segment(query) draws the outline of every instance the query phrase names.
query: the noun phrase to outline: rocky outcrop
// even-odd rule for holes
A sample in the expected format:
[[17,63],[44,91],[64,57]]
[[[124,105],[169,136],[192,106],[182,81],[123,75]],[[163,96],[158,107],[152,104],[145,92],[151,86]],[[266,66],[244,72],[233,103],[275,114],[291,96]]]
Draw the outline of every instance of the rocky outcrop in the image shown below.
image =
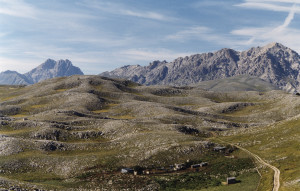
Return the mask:
[[109,77],[115,77],[128,79],[146,85],[174,85],[179,86],[195,84],[202,81],[220,79],[240,75],[248,75],[258,77],[284,90],[291,92],[300,90],[300,77],[299,73],[300,65],[300,56],[294,51],[278,43],[272,43],[262,47],[256,47],[246,51],[240,52],[226,48],[213,53],[206,53],[177,58],[173,62],[159,61],[155,61],[147,66],[141,66],[137,65],[133,66],[125,66],[114,70],[110,72],[105,72],[99,75]]

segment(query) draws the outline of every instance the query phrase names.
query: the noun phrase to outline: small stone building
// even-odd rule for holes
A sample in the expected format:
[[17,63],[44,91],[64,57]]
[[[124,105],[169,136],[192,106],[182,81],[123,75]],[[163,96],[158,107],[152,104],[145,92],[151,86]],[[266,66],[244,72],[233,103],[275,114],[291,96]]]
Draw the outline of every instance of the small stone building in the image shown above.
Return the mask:
[[221,152],[226,150],[226,147],[218,146],[217,146],[213,148],[215,152],[216,151]]
[[183,164],[175,164],[174,166],[174,170],[181,170],[185,168],[185,165]]
[[200,166],[200,164],[193,164],[192,166],[191,164],[191,169],[199,168]]
[[236,182],[236,177],[228,177],[227,180],[227,184],[235,184]]
[[206,166],[209,164],[206,162],[202,162],[199,164],[195,164],[191,165],[191,169],[193,169]]
[[121,170],[122,175],[123,174],[127,174],[135,172],[134,171],[134,170],[130,168],[124,168],[122,169]]

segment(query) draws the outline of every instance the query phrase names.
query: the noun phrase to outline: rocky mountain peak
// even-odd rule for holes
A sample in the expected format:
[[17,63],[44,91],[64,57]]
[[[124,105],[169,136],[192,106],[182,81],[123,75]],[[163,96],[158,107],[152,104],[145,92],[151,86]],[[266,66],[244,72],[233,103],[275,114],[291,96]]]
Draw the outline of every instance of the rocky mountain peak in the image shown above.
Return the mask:
[[54,68],[54,67],[56,63],[56,61],[51,59],[47,59],[46,61],[39,66],[37,67],[39,68],[46,69],[50,69]]
[[63,66],[72,67],[73,66],[71,61],[67,59],[65,60],[61,60],[63,59],[59,60],[58,60],[56,65],[58,66],[63,65]]
[[19,72],[8,70],[5,71],[1,73],[6,74],[15,74]]
[[47,59],[46,61],[37,67],[28,72],[24,74],[19,74],[18,72],[12,71],[7,71],[0,73],[0,84],[18,85],[23,84],[27,85],[36,83],[46,79],[50,79],[50,78],[66,76],[77,75],[83,75],[83,72],[78,67],[74,66],[73,65],[71,61],[67,59],[65,60],[60,60],[56,61],[52,59]]
[[287,47],[280,43],[276,42],[271,42],[273,43],[270,43],[264,46],[265,49],[279,48],[280,49],[286,49]]
[[69,76],[77,74],[79,75],[83,75],[83,73],[79,68],[72,65],[71,61],[67,60],[69,59],[64,60],[60,60],[56,61],[51,59],[47,59],[45,62],[36,68],[25,74],[25,76],[29,79],[34,83],[36,83],[43,80],[56,77]]
[[158,60],[157,60],[155,61],[154,61],[150,63],[149,64],[149,69],[153,69],[162,64],[166,64],[168,62],[166,60],[162,61],[162,62]]

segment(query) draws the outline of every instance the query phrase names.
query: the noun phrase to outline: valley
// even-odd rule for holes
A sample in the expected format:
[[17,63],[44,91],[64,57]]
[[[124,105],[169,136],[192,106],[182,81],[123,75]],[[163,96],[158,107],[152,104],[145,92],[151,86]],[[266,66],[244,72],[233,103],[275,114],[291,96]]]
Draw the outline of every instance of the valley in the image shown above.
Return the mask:
[[[0,86],[0,135],[0,165],[1,175],[0,188],[18,187],[23,189],[60,190],[127,190],[234,190],[272,190],[274,171],[259,163],[250,155],[239,147],[245,148],[280,170],[280,190],[296,190],[299,186],[300,170],[297,165],[299,160],[299,143],[298,114],[300,110],[300,97],[278,90],[252,91],[246,91],[242,89],[244,81],[242,79],[237,86],[240,91],[211,91],[200,85],[178,87],[166,86],[143,86],[127,80],[120,80],[97,76],[73,76],[50,79],[30,86]],[[130,168],[142,172],[137,175],[120,173],[123,168]],[[226,178],[235,176],[238,183],[230,185],[222,185]],[[207,162],[208,165],[192,170],[191,165]],[[170,167],[176,164],[183,164],[184,168],[175,171]],[[223,148],[219,152],[216,148]]]

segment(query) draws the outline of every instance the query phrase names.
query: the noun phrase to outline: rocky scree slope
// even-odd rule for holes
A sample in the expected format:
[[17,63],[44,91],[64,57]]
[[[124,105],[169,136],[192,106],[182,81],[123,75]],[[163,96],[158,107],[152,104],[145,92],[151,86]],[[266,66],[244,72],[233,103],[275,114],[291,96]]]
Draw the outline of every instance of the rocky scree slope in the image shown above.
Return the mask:
[[60,60],[56,61],[51,59],[48,59],[42,64],[28,72],[24,74],[19,74],[18,72],[12,71],[7,71],[0,73],[0,84],[13,85],[27,85],[36,83],[46,79],[50,79],[50,78],[67,76],[76,75],[83,75],[83,72],[77,67],[72,65],[71,61],[67,60]]
[[299,73],[300,67],[300,57],[298,53],[278,43],[272,43],[262,47],[256,47],[249,50],[240,52],[226,48],[213,53],[206,53],[177,58],[173,62],[159,61],[155,61],[146,66],[134,65],[130,65],[119,68],[109,72],[100,73],[102,76],[128,79],[146,85],[172,85],[181,86],[195,84],[202,81],[221,79],[238,75],[248,75],[258,77],[284,90],[291,92],[300,91],[300,77]]
[[[227,166],[221,162],[227,160],[237,162],[244,159],[225,159],[224,155],[215,155],[212,148],[218,144],[211,142],[209,137],[218,132],[228,132],[233,129],[256,128],[298,115],[300,111],[300,102],[299,97],[279,91],[259,92],[254,91],[242,92],[218,92],[206,91],[198,87],[143,86],[127,80],[119,80],[96,76],[73,76],[50,79],[27,87],[13,86],[0,86],[0,168],[1,174],[5,179],[5,183],[0,183],[0,188],[11,184],[16,185],[11,179],[24,185],[29,188],[37,187],[47,190],[91,190],[99,188],[110,190],[142,189],[159,190],[159,184],[146,176],[139,177],[135,179],[127,175],[122,176],[119,172],[121,167],[129,167],[140,166],[144,168],[156,168],[167,167],[176,163],[183,163],[189,160],[209,160],[210,170],[204,173],[212,173],[212,168],[218,165]],[[231,165],[229,170],[226,174],[233,170]],[[109,180],[114,180],[112,184],[108,184]],[[251,163],[250,158],[247,164]],[[210,158],[204,157],[215,156]]]

